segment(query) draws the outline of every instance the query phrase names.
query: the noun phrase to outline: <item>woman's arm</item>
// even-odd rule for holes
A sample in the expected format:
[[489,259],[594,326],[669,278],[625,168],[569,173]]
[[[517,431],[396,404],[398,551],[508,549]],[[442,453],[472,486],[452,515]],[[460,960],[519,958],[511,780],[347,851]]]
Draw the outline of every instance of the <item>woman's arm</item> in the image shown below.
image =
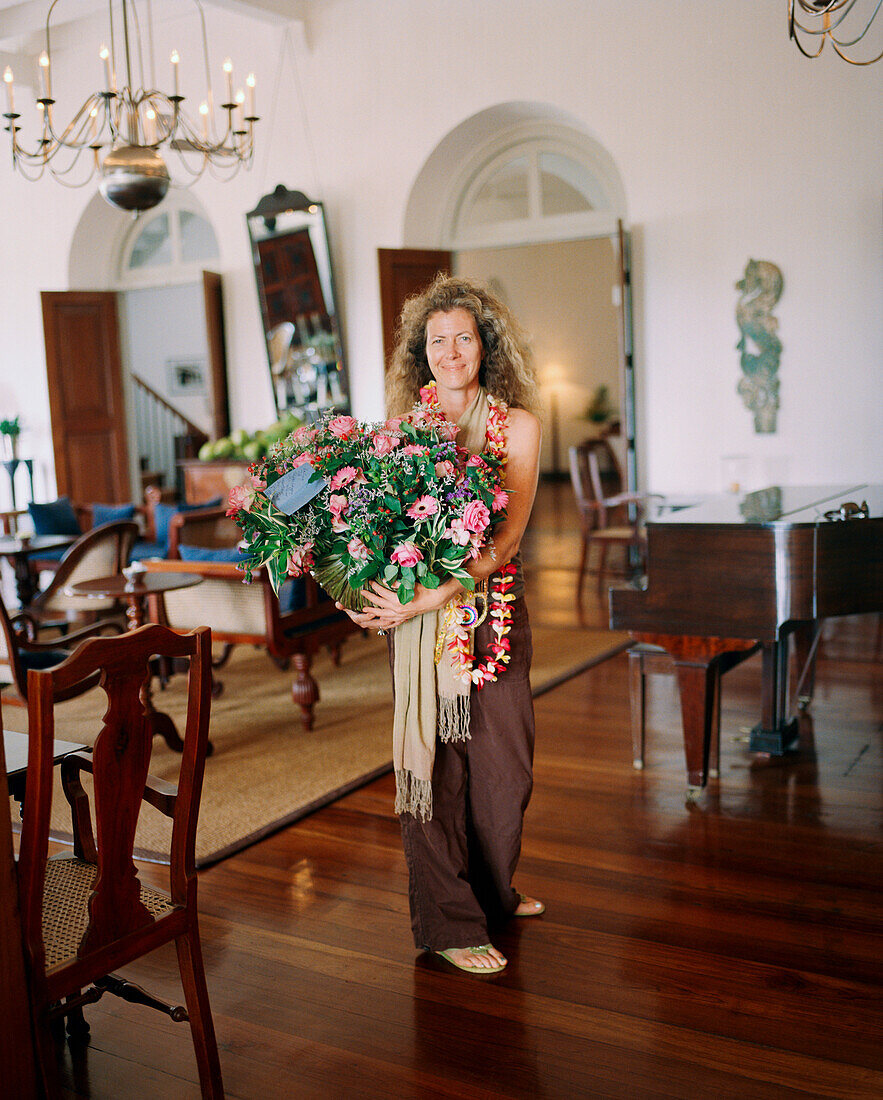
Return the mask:
[[[480,556],[466,566],[467,571],[477,582],[485,579],[498,570],[516,554],[531,513],[537,487],[541,431],[539,420],[525,409],[509,409],[508,450],[504,487],[510,494],[506,518],[495,530],[492,546],[486,547]],[[433,590],[417,584],[414,598],[405,605],[400,604],[396,593],[378,581],[364,591],[365,609],[362,613],[348,612],[352,619],[365,628],[390,629],[419,614],[442,608],[451,600],[466,592],[461,583],[453,577]]]

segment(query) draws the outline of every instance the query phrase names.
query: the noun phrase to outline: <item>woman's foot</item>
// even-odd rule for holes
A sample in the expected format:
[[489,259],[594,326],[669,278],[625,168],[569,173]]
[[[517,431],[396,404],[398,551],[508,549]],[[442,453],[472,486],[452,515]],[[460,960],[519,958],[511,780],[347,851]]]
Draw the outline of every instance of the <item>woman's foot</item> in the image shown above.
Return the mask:
[[507,959],[495,948],[489,944],[476,947],[452,948],[435,952],[457,968],[466,972],[482,975],[486,975],[498,973],[504,969],[507,964]]
[[514,912],[513,916],[520,917],[525,917],[538,916],[545,912],[545,906],[543,902],[523,894],[519,894],[520,901]]

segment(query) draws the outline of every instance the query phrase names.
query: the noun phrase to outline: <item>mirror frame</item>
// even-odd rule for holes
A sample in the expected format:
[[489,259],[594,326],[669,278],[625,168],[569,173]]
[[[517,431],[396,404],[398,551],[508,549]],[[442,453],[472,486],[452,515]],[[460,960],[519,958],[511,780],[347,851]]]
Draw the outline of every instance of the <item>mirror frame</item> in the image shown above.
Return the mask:
[[[324,206],[299,191],[290,191],[280,183],[271,193],[262,197],[254,209],[246,215],[274,403],[279,418],[291,410],[310,422],[332,408],[339,413],[349,413],[351,408],[350,390],[338,312],[338,304]],[[313,255],[304,273],[304,292],[310,296],[309,305],[299,315],[283,320],[273,318],[268,298],[268,269],[270,260],[261,256],[261,245],[268,241],[283,239],[308,230]],[[284,356],[287,364],[299,353],[308,364],[317,364],[314,388],[311,379],[297,381],[294,369],[278,370]],[[284,324],[290,324],[292,330],[279,333],[274,341],[270,336]],[[294,400],[294,387],[302,387],[301,400]],[[324,255],[316,255],[317,245]]]

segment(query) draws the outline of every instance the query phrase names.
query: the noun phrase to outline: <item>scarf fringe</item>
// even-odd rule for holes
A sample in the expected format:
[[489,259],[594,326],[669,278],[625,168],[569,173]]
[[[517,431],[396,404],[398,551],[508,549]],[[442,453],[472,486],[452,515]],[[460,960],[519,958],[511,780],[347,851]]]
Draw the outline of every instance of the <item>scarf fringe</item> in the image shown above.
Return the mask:
[[443,743],[464,741],[470,739],[469,725],[470,719],[470,696],[468,688],[465,694],[458,694],[452,697],[439,696],[437,702],[437,730],[439,738]]
[[396,797],[394,810],[396,814],[408,813],[425,823],[432,818],[432,790],[431,781],[427,779],[418,779],[413,773],[406,770],[395,770]]

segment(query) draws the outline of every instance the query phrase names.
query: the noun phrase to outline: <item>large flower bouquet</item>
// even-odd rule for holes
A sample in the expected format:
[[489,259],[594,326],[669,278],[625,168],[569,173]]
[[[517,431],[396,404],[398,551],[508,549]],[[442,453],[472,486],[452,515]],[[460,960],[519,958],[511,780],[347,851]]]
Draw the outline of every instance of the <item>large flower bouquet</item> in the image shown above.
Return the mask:
[[[476,456],[456,445],[457,428],[438,411],[432,388],[421,391],[422,402],[408,416],[370,425],[344,415],[326,417],[314,425],[300,427],[250,468],[252,484],[231,490],[229,511],[243,531],[247,550],[242,567],[249,581],[254,570],[265,566],[276,590],[287,577],[311,572],[329,595],[349,609],[360,610],[359,591],[376,578],[395,590],[402,604],[412,599],[417,583],[432,589],[454,576],[470,591],[474,585],[464,566],[490,541],[494,527],[504,516],[508,497],[502,486],[503,446],[495,447],[495,428],[506,408],[493,403],[488,420],[488,449]],[[302,485],[293,511],[283,503],[285,480]]]

